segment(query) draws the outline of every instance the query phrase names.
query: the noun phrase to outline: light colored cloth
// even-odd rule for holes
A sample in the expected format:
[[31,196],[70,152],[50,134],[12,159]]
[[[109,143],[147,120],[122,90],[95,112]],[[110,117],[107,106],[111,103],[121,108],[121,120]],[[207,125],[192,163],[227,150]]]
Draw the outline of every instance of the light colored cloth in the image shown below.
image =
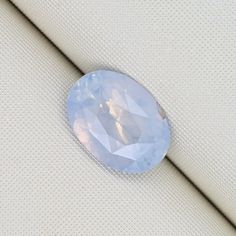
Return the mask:
[[172,161],[232,220],[236,224],[236,61],[236,1],[190,1],[186,0],[176,1],[148,1],[144,0],[130,1],[110,1],[106,0],[98,1],[54,1],[32,0],[12,0],[83,72],[106,67],[124,72],[138,80],[152,92],[166,111],[171,123],[173,135],[173,143],[168,154]]
[[156,169],[151,172],[139,176],[135,175],[128,176],[106,170],[92,159],[81,147],[69,128],[65,112],[65,105],[68,89],[81,75],[73,65],[65,58],[14,8],[3,0],[0,3],[0,41],[1,45],[0,64],[1,75],[0,80],[0,167],[0,235],[112,235],[224,235],[234,235],[235,231],[213,206],[166,160]]

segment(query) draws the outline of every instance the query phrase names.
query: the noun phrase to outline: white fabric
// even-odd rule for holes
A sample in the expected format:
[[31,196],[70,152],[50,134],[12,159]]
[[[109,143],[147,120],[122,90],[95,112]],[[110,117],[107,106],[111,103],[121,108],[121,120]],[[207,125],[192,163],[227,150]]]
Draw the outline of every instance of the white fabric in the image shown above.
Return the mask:
[[80,77],[80,73],[14,8],[4,0],[0,2],[0,37],[1,49],[0,60],[1,64],[0,91],[0,176],[0,235],[112,235],[234,235],[234,230],[228,223],[188,181],[166,160],[156,169],[149,173],[141,175],[124,175],[109,171],[105,169],[89,157],[72,134],[67,122],[65,111],[65,103],[68,90],[72,83]]
[[212,1],[201,0],[191,1],[187,0],[175,1],[142,1],[111,1],[107,0],[97,1],[54,1],[32,0],[12,0],[18,7],[84,72],[106,67],[122,71],[136,78],[152,92],[167,112],[171,123],[173,135],[173,143],[168,154],[171,159],[235,224],[236,221],[236,108],[236,1]]

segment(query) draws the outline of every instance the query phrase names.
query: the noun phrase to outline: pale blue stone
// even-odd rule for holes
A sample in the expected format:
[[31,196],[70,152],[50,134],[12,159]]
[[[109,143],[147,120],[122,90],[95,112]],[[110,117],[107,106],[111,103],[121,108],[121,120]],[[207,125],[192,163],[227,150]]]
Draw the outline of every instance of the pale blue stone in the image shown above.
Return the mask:
[[150,92],[137,82],[126,75],[112,71],[104,70],[99,70],[85,75],[74,84],[69,93],[67,106],[70,125],[81,143],[85,146],[94,157],[104,165],[119,171],[131,173],[138,173],[146,171],[157,165],[165,156],[170,143],[170,131],[168,123],[163,111]]

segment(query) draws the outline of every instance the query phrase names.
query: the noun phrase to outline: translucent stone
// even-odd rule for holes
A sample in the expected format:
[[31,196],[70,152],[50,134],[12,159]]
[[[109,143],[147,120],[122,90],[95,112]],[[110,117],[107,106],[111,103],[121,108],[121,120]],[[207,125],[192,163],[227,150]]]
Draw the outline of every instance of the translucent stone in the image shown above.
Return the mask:
[[119,171],[131,173],[138,173],[146,171],[157,165],[165,157],[170,141],[170,131],[168,123],[163,111],[150,92],[137,82],[126,75],[112,71],[104,70],[99,70],[85,75],[74,84],[69,93],[67,106],[70,125],[79,140],[89,151],[96,159],[106,166]]

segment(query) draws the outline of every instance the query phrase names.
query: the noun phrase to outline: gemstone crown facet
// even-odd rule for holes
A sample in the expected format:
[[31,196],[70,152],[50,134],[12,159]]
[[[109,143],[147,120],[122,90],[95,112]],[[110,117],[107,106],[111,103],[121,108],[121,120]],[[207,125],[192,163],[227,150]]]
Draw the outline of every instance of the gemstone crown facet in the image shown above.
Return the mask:
[[67,102],[68,115],[70,124],[75,134],[79,140],[97,160],[106,166],[119,171],[131,173],[140,173],[148,170],[154,167],[163,159],[167,152],[170,142],[170,131],[167,119],[161,107],[147,89],[133,79],[126,75],[117,72],[105,70],[100,70],[86,74],[77,81],[70,91]]

